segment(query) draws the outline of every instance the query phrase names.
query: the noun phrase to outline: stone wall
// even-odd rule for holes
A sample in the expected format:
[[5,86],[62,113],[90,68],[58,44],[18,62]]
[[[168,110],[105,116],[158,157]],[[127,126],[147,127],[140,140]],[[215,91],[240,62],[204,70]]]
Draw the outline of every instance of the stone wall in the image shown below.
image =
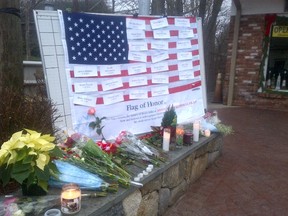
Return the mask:
[[[132,186],[127,189],[120,188],[116,194],[110,194],[105,197],[99,197],[95,198],[83,197],[81,211],[75,215],[84,216],[82,215],[100,216],[161,216],[184,194],[189,185],[199,179],[205,170],[221,155],[223,144],[223,138],[221,134],[217,133],[213,133],[209,138],[201,137],[199,141],[190,146],[184,146],[183,148],[168,152],[169,156],[169,161],[153,169],[152,172],[140,180],[144,187],[138,187]],[[59,191],[55,191],[53,193],[59,193]],[[90,193],[84,191],[82,193]],[[143,170],[137,170],[140,172]]]
[[[210,138],[198,143],[191,147],[184,150],[185,154],[183,158],[181,156],[175,157],[176,161],[172,162],[166,166],[167,170],[163,166],[164,171],[159,170],[153,179],[144,184],[144,186],[135,190],[120,202],[99,215],[128,216],[159,216],[164,214],[170,206],[172,206],[185,192],[189,185],[199,179],[203,173],[221,154],[223,143],[222,136],[218,134]],[[92,215],[98,215],[97,213]]]
[[[276,96],[271,94],[269,95],[257,92],[260,86],[261,77],[260,70],[260,66],[262,59],[263,52],[262,51],[262,45],[264,37],[265,27],[265,15],[241,15],[240,26],[237,55],[235,79],[233,101],[232,105],[239,106],[245,106],[269,109],[283,110],[287,112],[288,104],[288,96]],[[223,82],[223,99],[224,103],[227,103],[229,81],[231,60],[232,46],[234,25],[235,17],[231,17],[229,34],[228,39],[228,48],[226,70]]]

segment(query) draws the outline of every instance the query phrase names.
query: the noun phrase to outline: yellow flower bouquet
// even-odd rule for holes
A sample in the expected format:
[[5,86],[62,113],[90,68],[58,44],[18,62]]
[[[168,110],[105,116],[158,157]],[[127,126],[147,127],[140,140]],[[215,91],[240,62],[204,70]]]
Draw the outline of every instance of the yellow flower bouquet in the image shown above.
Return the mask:
[[[51,175],[57,178],[58,171],[56,166],[52,162],[52,157],[61,157],[62,153],[54,143],[55,137],[48,135],[49,134],[43,135],[35,131],[26,129],[25,130],[14,133],[9,140],[3,143],[0,150],[0,180],[4,186],[11,180],[15,180],[22,185],[22,191],[24,195],[30,195],[28,191],[23,192],[25,184],[25,190],[30,188],[30,186],[35,185],[39,186],[43,192],[48,192],[48,181]],[[38,195],[36,194],[30,194],[33,195]]]

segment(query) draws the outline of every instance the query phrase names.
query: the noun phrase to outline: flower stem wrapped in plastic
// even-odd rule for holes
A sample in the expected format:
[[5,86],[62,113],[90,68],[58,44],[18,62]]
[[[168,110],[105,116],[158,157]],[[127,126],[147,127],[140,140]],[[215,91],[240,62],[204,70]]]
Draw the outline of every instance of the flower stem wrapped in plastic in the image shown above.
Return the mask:
[[61,188],[64,184],[71,183],[76,183],[81,189],[92,190],[102,191],[107,192],[105,191],[112,192],[116,192],[118,188],[116,184],[110,184],[106,182],[97,175],[84,170],[76,166],[64,161],[59,160],[55,160],[54,162],[60,173],[59,174],[57,179],[52,177],[49,181],[49,185],[53,187],[59,187]]

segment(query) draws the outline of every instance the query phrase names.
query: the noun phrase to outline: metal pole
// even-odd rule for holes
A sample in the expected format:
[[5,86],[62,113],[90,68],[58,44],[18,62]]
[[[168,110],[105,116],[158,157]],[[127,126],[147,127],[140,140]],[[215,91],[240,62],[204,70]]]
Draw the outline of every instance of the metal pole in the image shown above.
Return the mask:
[[138,0],[139,10],[139,15],[149,15],[150,13],[150,0]]

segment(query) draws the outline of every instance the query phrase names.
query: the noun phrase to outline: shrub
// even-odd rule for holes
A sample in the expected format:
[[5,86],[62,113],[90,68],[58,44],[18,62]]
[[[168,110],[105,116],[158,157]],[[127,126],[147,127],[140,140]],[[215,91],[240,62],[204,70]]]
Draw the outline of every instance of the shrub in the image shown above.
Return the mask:
[[38,131],[44,134],[55,134],[57,130],[53,127],[53,123],[59,118],[56,107],[47,97],[43,96],[29,96],[25,95],[21,92],[7,88],[2,90],[0,104],[0,146],[11,137],[12,134],[16,132],[24,129],[28,129]]

